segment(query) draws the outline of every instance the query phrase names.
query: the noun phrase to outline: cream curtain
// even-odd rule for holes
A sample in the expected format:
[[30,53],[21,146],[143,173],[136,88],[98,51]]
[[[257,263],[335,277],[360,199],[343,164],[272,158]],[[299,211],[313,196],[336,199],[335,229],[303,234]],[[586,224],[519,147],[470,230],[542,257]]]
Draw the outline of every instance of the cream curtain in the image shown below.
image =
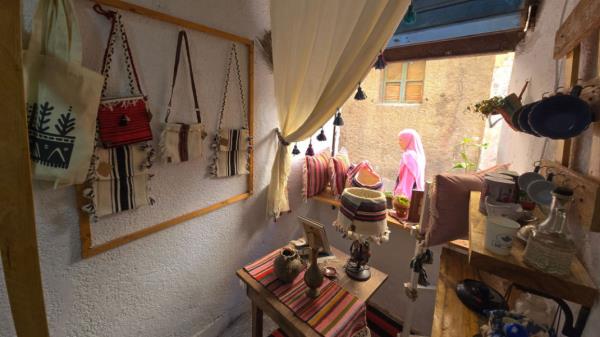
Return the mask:
[[[271,14],[275,93],[277,103],[280,131],[285,143],[291,143],[308,138],[330,118],[355,90],[359,81],[368,73],[379,51],[383,48],[401,20],[409,4],[409,0],[271,0]],[[287,191],[287,182],[291,164],[289,147],[280,141],[272,170],[271,181],[268,192],[268,214],[276,218],[282,213],[289,210]]]

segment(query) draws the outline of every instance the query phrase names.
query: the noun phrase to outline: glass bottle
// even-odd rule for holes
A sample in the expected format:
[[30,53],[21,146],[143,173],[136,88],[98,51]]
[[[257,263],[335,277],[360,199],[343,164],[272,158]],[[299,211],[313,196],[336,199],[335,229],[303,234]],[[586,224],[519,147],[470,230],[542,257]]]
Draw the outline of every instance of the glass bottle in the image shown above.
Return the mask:
[[568,232],[567,221],[567,214],[570,205],[573,199],[573,191],[564,187],[558,187],[552,193],[553,198],[550,213],[547,219],[543,221],[528,239],[523,258],[525,263],[535,268],[551,274],[562,275],[569,274],[571,263],[576,253],[576,247]]

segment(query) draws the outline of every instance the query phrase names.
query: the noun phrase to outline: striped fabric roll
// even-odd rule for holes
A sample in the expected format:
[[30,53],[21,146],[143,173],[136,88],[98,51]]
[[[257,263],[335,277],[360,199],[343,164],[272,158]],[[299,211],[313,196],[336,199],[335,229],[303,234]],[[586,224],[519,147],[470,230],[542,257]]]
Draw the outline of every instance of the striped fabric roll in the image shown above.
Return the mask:
[[330,182],[332,194],[336,197],[340,197],[345,187],[345,183],[347,178],[347,173],[350,166],[350,161],[347,153],[341,152],[332,157],[329,165],[330,175],[331,177]]
[[324,337],[335,337],[366,336],[368,329],[366,325],[366,304],[342,288],[335,282],[325,279],[320,289],[320,295],[316,299],[312,299],[306,295],[307,287],[303,280],[304,270],[290,283],[283,283],[276,278],[273,269],[273,263],[280,251],[279,249],[243,268],[251,275],[251,276],[272,293],[298,317]]
[[329,180],[329,161],[331,157],[329,149],[326,149],[313,156],[306,156],[304,161],[303,170],[303,198],[305,200],[321,193],[326,187]]

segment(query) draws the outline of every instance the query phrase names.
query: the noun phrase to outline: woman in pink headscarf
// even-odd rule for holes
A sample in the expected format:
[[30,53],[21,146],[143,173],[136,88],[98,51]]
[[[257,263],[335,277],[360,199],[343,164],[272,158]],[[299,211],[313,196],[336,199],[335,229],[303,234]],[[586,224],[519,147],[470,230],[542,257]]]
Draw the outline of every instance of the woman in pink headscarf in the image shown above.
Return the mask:
[[398,135],[399,146],[403,150],[402,159],[400,163],[396,185],[394,191],[394,195],[403,195],[411,199],[413,187],[417,190],[424,190],[425,184],[425,172],[426,158],[420,136],[414,129],[403,129]]

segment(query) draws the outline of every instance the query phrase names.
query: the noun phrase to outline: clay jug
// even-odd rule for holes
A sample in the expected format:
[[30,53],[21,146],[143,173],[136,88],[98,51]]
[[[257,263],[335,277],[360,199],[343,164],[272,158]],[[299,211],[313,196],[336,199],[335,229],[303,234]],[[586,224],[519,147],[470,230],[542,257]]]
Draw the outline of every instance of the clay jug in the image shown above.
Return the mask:
[[296,250],[290,247],[285,247],[281,249],[279,256],[275,259],[274,264],[274,270],[275,274],[279,280],[285,283],[292,282],[296,277],[303,269],[303,265],[301,260]]
[[311,256],[311,262],[310,266],[304,275],[304,281],[308,288],[307,291],[307,295],[311,298],[316,298],[320,295],[319,287],[322,285],[324,278],[323,274],[317,262],[318,250],[316,249],[312,249]]

